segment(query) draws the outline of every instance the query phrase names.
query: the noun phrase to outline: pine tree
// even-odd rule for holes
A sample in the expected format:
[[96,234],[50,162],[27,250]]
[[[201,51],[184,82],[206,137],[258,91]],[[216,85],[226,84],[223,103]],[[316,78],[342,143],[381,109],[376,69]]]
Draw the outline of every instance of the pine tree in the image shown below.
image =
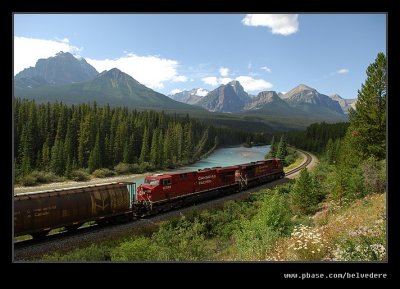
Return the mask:
[[130,149],[129,146],[128,141],[125,141],[125,143],[123,151],[123,162],[126,163],[131,163],[130,153]]
[[314,183],[312,178],[308,172],[307,168],[303,168],[300,173],[299,177],[296,181],[294,185],[291,193],[292,199],[292,204],[295,212],[300,215],[305,214],[309,214],[315,212],[318,202],[318,196],[316,196],[316,192],[314,188]]
[[170,167],[172,164],[172,153],[173,149],[172,140],[172,134],[170,130],[171,129],[168,129],[165,134],[164,138],[163,153],[164,162],[163,163],[164,167]]
[[69,154],[67,157],[65,172],[64,175],[68,178],[72,177],[71,176],[72,168],[71,156]]
[[279,144],[277,148],[276,157],[277,158],[278,158],[284,161],[284,160],[288,153],[286,141],[284,135],[282,135]]
[[160,128],[158,138],[158,147],[157,152],[158,150],[157,159],[157,163],[160,167],[161,166],[164,164],[165,158],[163,151],[164,145],[164,141],[163,132]]
[[358,92],[358,96],[356,104],[356,110],[351,110],[349,115],[350,121],[350,125],[346,137],[349,139],[354,151],[363,159],[374,156],[380,159],[386,158],[386,111],[387,75],[386,58],[383,53],[379,53],[374,63],[370,64],[366,71],[367,75],[367,79]]
[[275,136],[273,136],[271,142],[270,146],[270,150],[265,156],[266,159],[271,157],[275,157],[277,150],[277,143],[275,141]]
[[150,152],[150,162],[153,166],[157,166],[158,165],[157,160],[158,162],[158,131],[156,128],[153,132],[151,145]]
[[327,144],[326,147],[326,158],[328,163],[331,164],[333,163],[334,159],[335,147],[333,142],[332,139],[329,139]]
[[79,130],[78,151],[78,166],[82,168],[87,166],[86,165],[90,154],[90,136],[91,132],[90,130],[91,122],[91,118],[89,114],[87,114],[84,119],[81,123],[80,126]]
[[61,139],[57,138],[51,150],[51,160],[50,165],[51,171],[60,176],[64,174],[64,166],[63,147],[63,143]]
[[91,173],[95,170],[101,167],[101,155],[100,148],[99,131],[96,136],[95,146],[94,147],[90,154],[88,165],[89,172]]
[[143,137],[141,151],[139,161],[140,165],[141,164],[147,161],[148,161],[149,155],[149,139],[148,141],[149,136],[149,132],[147,127],[145,127]]
[[43,144],[42,153],[42,168],[46,171],[48,171],[50,167],[50,149],[48,144],[48,140],[46,139],[45,143]]
[[19,151],[19,153],[21,160],[20,165],[21,175],[26,175],[30,173],[31,169],[31,164],[33,156],[32,149],[32,137],[29,126],[30,125],[26,126],[22,129],[22,133]]
[[62,133],[63,129],[62,120],[63,119],[59,118],[56,136],[54,144],[51,150],[51,159],[50,166],[52,171],[56,174],[62,176],[64,173],[65,168],[64,153],[64,145],[62,139]]

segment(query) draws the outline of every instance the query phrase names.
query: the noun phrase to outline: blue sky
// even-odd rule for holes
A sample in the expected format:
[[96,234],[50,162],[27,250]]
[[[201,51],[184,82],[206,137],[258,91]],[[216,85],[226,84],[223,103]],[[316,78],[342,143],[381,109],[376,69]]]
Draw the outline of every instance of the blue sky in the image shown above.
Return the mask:
[[140,82],[153,89],[164,94],[169,94],[174,91],[202,88],[211,90],[234,79],[239,80],[246,90],[253,95],[264,90],[274,90],[278,92],[286,92],[301,83],[308,85],[327,95],[337,93],[344,98],[355,98],[366,77],[365,70],[374,61],[378,52],[386,52],[386,14],[205,14],[14,14],[14,74],[30,66],[34,66],[38,59],[52,56],[59,51],[68,51],[79,57],[83,57],[100,72],[116,67],[129,74]]

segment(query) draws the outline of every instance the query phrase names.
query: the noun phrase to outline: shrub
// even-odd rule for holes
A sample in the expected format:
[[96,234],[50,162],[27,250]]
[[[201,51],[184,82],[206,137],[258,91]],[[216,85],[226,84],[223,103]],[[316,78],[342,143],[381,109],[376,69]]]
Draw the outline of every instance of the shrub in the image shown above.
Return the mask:
[[75,181],[86,181],[90,179],[90,175],[84,170],[83,169],[79,169],[71,172],[71,179]]
[[142,173],[141,170],[140,166],[136,163],[134,164],[132,164],[131,167],[131,172],[134,173]]
[[147,162],[144,162],[139,165],[139,169],[140,173],[144,173],[150,171],[152,171],[154,168],[151,164]]
[[155,246],[153,241],[149,238],[143,237],[139,237],[139,238],[121,243],[118,247],[114,248],[111,252],[111,257],[112,261],[148,261],[157,260],[157,249]]
[[153,235],[152,240],[157,247],[157,260],[172,260],[177,261],[181,260],[185,261],[190,260],[206,260],[209,255],[208,251],[206,247],[205,237],[204,235],[206,230],[204,222],[200,222],[198,218],[191,222],[184,218],[181,218],[178,226],[174,227],[168,223],[161,225],[159,231]]
[[81,248],[73,250],[73,251],[66,254],[61,254],[57,253],[50,255],[45,255],[44,258],[45,260],[56,261],[111,261],[110,248],[106,246],[92,244],[91,246],[85,248]]
[[24,186],[34,186],[39,184],[55,182],[64,180],[65,179],[56,175],[52,172],[38,171],[34,170],[36,171],[33,171],[29,174],[21,178],[20,181]]
[[52,172],[38,171],[34,171],[30,174],[37,179],[37,182],[42,183],[47,183],[61,181],[64,179]]
[[261,202],[261,204],[257,214],[251,219],[242,219],[241,224],[241,228],[234,233],[235,245],[238,255],[239,260],[266,260],[268,251],[273,248],[279,237],[286,235],[291,231],[291,213],[288,207],[288,200],[287,195],[273,193],[271,194],[265,194]]
[[25,186],[34,186],[38,184],[37,179],[31,175],[25,175],[27,176],[23,176],[20,181],[21,181],[21,183]]
[[353,168],[346,165],[338,165],[335,169],[333,180],[333,190],[331,194],[332,199],[346,204],[353,200],[364,197],[368,192],[365,185],[363,174],[362,170],[358,167]]
[[235,232],[234,237],[235,241],[234,245],[238,255],[236,260],[246,260],[250,261],[261,260],[265,260],[268,251],[272,249],[279,237],[279,234],[271,229],[270,227],[264,226],[260,226],[254,225],[250,220],[244,220],[242,224],[242,229]]
[[130,164],[126,163],[122,163],[122,162],[118,164],[114,167],[114,170],[119,174],[129,174],[131,172],[131,168]]
[[386,181],[386,165],[385,160],[378,161],[375,157],[371,157],[364,161],[361,166],[366,185],[369,191],[376,193],[381,193],[385,191]]
[[100,168],[102,169],[98,169],[93,172],[92,175],[97,178],[103,178],[113,176],[117,174],[113,171],[109,169],[105,168]]
[[288,166],[296,161],[297,157],[298,156],[294,153],[290,153],[292,154],[287,155],[284,160],[285,164],[285,166]]

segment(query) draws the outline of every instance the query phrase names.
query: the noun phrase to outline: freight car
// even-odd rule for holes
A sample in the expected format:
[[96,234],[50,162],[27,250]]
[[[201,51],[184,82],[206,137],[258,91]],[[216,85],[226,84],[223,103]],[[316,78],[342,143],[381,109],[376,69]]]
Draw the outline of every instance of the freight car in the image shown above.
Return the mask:
[[107,221],[118,221],[130,219],[132,214],[132,208],[133,198],[135,191],[135,183],[110,183],[106,184],[96,185],[30,193],[19,194],[14,197],[14,236],[30,234],[34,237],[40,237],[46,235],[51,229],[63,227],[67,227],[67,229],[74,229],[89,221],[96,221],[100,223]]
[[108,222],[119,222],[149,215],[203,201],[209,199],[233,193],[277,179],[284,177],[282,162],[278,159],[266,160],[233,166],[207,168],[196,171],[161,174],[146,177],[144,183],[136,189],[136,184],[131,182],[105,184],[31,193],[19,194],[14,197],[14,236],[30,234],[34,237],[45,236],[51,229],[63,227],[70,229],[76,228],[88,221],[95,221],[99,223]]

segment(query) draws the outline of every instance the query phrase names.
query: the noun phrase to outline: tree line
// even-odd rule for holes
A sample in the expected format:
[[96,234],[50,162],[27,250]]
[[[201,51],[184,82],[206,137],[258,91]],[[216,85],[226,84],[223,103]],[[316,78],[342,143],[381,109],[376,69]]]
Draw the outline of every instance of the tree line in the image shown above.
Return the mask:
[[321,123],[314,123],[307,127],[305,131],[293,131],[287,133],[287,142],[292,145],[299,148],[309,151],[319,153],[323,151],[329,140],[334,141],[332,140],[338,139],[344,137],[349,126],[348,122],[335,123],[331,124],[323,122]]
[[34,170],[54,172],[56,175],[69,177],[72,171],[79,169],[86,169],[90,173],[99,168],[112,168],[121,163],[133,164],[151,169],[171,167],[194,162],[210,150],[218,146],[239,144],[249,140],[261,138],[249,133],[231,129],[217,128],[189,118],[166,114],[163,112],[130,110],[124,107],[97,106],[96,103],[67,106],[61,102],[37,104],[34,100],[16,99],[14,103],[14,161],[16,177],[26,176]]

